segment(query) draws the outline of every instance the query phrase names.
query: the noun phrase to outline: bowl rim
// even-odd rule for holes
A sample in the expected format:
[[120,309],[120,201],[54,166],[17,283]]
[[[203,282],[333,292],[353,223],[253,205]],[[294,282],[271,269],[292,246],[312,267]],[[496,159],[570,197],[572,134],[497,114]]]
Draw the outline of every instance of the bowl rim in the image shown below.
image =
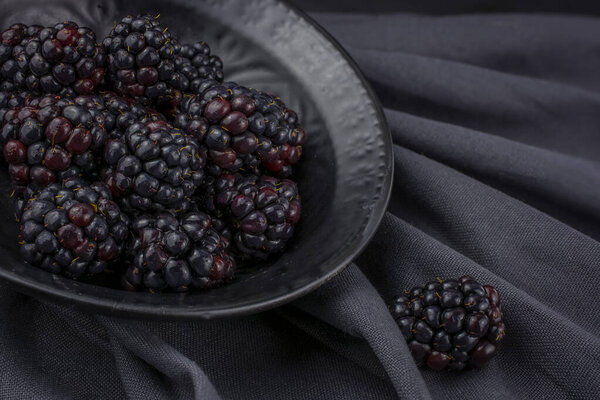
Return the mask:
[[375,112],[375,118],[379,123],[384,143],[385,168],[380,196],[373,204],[372,216],[362,232],[359,241],[354,248],[349,251],[339,253],[332,257],[332,264],[337,265],[318,278],[298,288],[276,297],[263,299],[252,303],[213,309],[196,309],[192,307],[177,307],[132,303],[123,303],[89,294],[72,291],[55,291],[49,285],[42,285],[35,279],[14,274],[10,270],[0,268],[0,278],[18,284],[17,290],[38,297],[100,313],[137,319],[192,320],[234,317],[262,312],[290,302],[305,295],[321,286],[333,278],[349,265],[364,249],[373,237],[382,221],[391,197],[394,175],[393,141],[381,102],[355,61],[337,40],[322,26],[304,11],[287,0],[276,0],[296,13],[298,18],[305,21],[321,35],[327,39],[346,61],[364,88],[371,102]]

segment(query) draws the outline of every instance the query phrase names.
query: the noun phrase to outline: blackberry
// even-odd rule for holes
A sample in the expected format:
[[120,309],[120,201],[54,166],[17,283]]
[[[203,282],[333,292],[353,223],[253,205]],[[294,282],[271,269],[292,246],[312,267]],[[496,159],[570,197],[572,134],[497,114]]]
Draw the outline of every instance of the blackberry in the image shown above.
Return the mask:
[[90,103],[83,98],[65,99],[48,95],[40,98],[32,98],[23,106],[11,108],[4,114],[2,131],[0,133],[0,143],[3,148],[4,159],[9,163],[9,174],[16,185],[24,185],[33,182],[44,186],[56,181],[59,172],[68,170],[70,166],[75,165],[85,172],[93,173],[96,168],[96,161],[107,140],[101,104],[96,102]]
[[12,25],[1,34],[0,51],[0,91],[5,92],[13,93],[27,88],[26,80],[28,71],[28,59],[24,56],[25,48],[29,41],[36,37],[43,27],[36,25],[29,26],[19,23]]
[[197,90],[197,95],[184,98],[174,124],[205,144],[209,150],[209,169],[215,176],[223,172],[234,172],[241,171],[246,173],[263,170],[285,177],[291,174],[293,165],[300,159],[306,135],[304,130],[299,123],[297,114],[274,96],[230,82],[222,84],[212,80],[203,80]]
[[113,92],[102,92],[101,94],[105,107],[105,127],[110,138],[115,139],[122,139],[126,130],[132,125],[136,123],[144,123],[160,121],[165,121],[165,117],[153,109],[141,104],[134,99],[126,96],[121,96]]
[[211,55],[211,49],[207,43],[202,41],[192,44],[184,44],[180,46],[174,59],[175,67],[175,73],[170,82],[172,87],[185,92],[197,92],[203,80],[210,79],[218,82],[222,82],[224,78],[222,61],[217,55]]
[[162,26],[156,17],[148,15],[126,16],[113,28],[103,42],[108,52],[108,67],[111,80],[115,90],[119,93],[147,101],[166,98],[172,94],[172,88],[169,83],[173,77],[176,70],[174,58],[180,47],[176,40],[172,37],[167,27]]
[[468,366],[480,367],[487,363],[495,354],[506,333],[498,292],[492,285],[481,285],[469,276],[463,276],[458,280],[432,281],[421,287],[416,287],[395,298],[390,306],[390,310],[407,342],[416,363],[420,366],[426,365],[430,368],[436,370],[446,369],[461,370]]
[[160,98],[155,101],[158,110],[164,114],[171,118],[175,118],[185,93],[196,92],[205,79],[209,79],[222,82],[224,77],[223,70],[223,63],[219,57],[211,54],[210,47],[204,42],[197,42],[193,44],[185,44],[177,48],[174,60],[175,66],[175,72],[171,78],[167,83],[168,91],[168,95]]
[[200,206],[212,215],[228,217],[233,223],[233,242],[238,253],[243,257],[247,258],[264,259],[270,255],[282,251],[286,243],[293,235],[295,226],[301,217],[301,200],[296,184],[290,180],[264,176],[233,174],[224,174],[217,178],[209,177],[205,186],[199,202]]
[[167,212],[162,212],[155,215],[143,215],[133,220],[132,227],[135,237],[131,245],[134,256],[133,261],[123,278],[123,287],[132,290],[147,289],[151,291],[186,291],[190,289],[215,287],[232,279],[235,268],[235,262],[228,252],[229,242],[213,228],[211,218],[206,214],[199,212],[192,212],[177,216]]
[[191,210],[191,197],[198,186],[202,184],[204,178],[205,152],[194,139],[173,128],[163,120],[144,123],[135,123],[126,130],[122,139],[110,139],[104,149],[104,162],[110,167],[103,172],[105,181],[124,209],[131,210],[173,210],[178,213]]
[[110,192],[104,184],[100,183],[87,184],[84,180],[75,178],[67,180],[61,184],[51,184],[36,194],[25,204],[20,219],[20,250],[23,257],[27,262],[53,273],[76,277],[86,274],[97,274],[108,268],[111,263],[117,261],[129,231],[129,221],[126,215],[121,212],[117,204],[111,200]]
[[16,92],[4,91],[0,90],[0,128],[2,127],[2,123],[4,119],[4,115],[9,109],[17,107],[21,107],[29,103],[30,99],[32,98],[32,94],[26,91],[22,92]]
[[12,32],[10,40],[3,40],[3,44],[0,48],[0,59],[2,75],[14,90],[27,89],[38,95],[45,94],[55,94],[65,97],[74,97],[79,94],[92,94],[103,82],[105,71],[105,48],[97,43],[95,35],[91,29],[84,27],[80,27],[75,23],[70,21],[56,24],[52,27],[43,28],[39,26],[27,27],[21,24],[19,29],[12,28],[4,33]]

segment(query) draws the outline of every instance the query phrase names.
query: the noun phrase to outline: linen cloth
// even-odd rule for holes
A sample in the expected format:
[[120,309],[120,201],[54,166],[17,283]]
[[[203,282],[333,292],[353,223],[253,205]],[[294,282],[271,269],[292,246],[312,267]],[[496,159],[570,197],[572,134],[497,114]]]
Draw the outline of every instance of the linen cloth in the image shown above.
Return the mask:
[[[320,289],[295,302],[275,310],[244,318],[180,323],[135,321],[100,316],[45,303],[15,292],[2,281],[0,285],[0,399],[409,399],[594,399],[600,396],[600,157],[600,18],[582,15],[548,14],[537,8],[535,14],[486,13],[476,12],[437,15],[405,13],[321,13],[312,15],[337,38],[359,64],[383,104],[394,140],[395,180],[389,209],[375,238],[357,261]],[[456,277],[467,274],[500,290],[508,334],[499,355],[481,370],[458,373],[416,369],[401,334],[385,305],[404,289],[437,278]],[[310,8],[334,10],[334,2],[307,2]]]

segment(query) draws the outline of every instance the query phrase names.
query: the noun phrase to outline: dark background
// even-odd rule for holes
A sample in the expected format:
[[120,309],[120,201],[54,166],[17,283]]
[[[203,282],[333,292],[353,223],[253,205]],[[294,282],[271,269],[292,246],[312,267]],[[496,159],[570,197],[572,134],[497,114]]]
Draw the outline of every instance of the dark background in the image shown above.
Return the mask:
[[293,0],[292,3],[306,11],[313,12],[328,12],[332,11],[339,12],[379,13],[392,12],[408,12],[432,14],[459,14],[482,13],[496,13],[500,12],[507,13],[517,12],[554,13],[600,14],[600,1],[529,1],[513,0],[509,1],[487,0],[463,0],[413,1],[379,0],[370,1],[356,0],[343,1],[339,0]]

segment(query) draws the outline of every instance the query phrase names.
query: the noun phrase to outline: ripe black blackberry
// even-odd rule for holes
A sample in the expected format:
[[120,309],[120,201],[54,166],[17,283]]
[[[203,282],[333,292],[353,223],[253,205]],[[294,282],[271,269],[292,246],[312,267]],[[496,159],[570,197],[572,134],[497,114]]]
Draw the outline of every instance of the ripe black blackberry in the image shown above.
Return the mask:
[[105,108],[105,125],[109,138],[116,139],[122,139],[126,130],[132,125],[136,123],[146,123],[160,121],[165,121],[165,117],[152,108],[142,105],[134,99],[126,96],[121,96],[113,92],[102,92],[101,95]]
[[32,94],[26,91],[22,92],[14,92],[4,91],[0,90],[0,129],[2,126],[4,118],[4,114],[11,108],[20,107],[24,106],[29,103],[30,99],[32,98]]
[[20,250],[23,257],[29,263],[51,272],[76,277],[86,274],[96,274],[105,270],[110,264],[118,259],[129,231],[129,221],[127,217],[111,199],[110,190],[102,183],[87,184],[84,180],[75,178],[67,180],[61,184],[52,184],[36,194],[26,203],[20,218]]
[[135,219],[131,225],[135,236],[131,246],[134,257],[132,263],[123,277],[123,287],[130,290],[147,289],[151,291],[184,291],[195,288],[208,288],[220,285],[232,279],[235,268],[235,262],[228,252],[229,241],[223,237],[213,228],[211,218],[206,214],[199,212],[192,212],[177,216],[167,212],[163,212],[155,215],[143,215]]
[[108,68],[113,86],[118,93],[148,101],[165,98],[171,95],[169,83],[173,77],[176,70],[174,58],[180,46],[170,33],[167,27],[161,25],[157,16],[144,15],[128,16],[117,23],[103,42],[108,52]]
[[233,225],[232,235],[235,248],[242,258],[264,259],[271,255],[282,251],[286,243],[293,235],[295,226],[301,217],[301,200],[296,184],[288,179],[279,179],[267,176],[262,176],[234,174],[224,174],[217,178],[208,177],[199,201],[199,206],[212,215],[229,218]]
[[56,181],[59,173],[68,169],[73,165],[85,172],[93,173],[96,169],[96,162],[107,140],[101,104],[91,105],[80,98],[62,98],[48,95],[43,97],[29,99],[25,105],[12,108],[4,113],[3,124],[0,134],[0,144],[3,148],[4,159],[9,163],[9,173],[15,185],[26,185],[32,182],[44,186]]
[[191,209],[191,197],[198,186],[202,184],[204,178],[205,152],[192,137],[187,136],[164,121],[155,121],[146,123],[134,123],[125,132],[123,138],[109,140],[104,150],[104,162],[110,167],[103,172],[105,181],[123,208],[127,210],[173,210],[177,212],[185,212]]
[[220,58],[215,55],[211,55],[210,47],[204,42],[197,42],[193,44],[185,44],[176,48],[176,54],[174,58],[175,68],[175,72],[171,78],[167,83],[168,95],[160,98],[155,101],[157,109],[162,113],[170,118],[176,118],[179,107],[186,93],[192,92],[196,92],[204,80],[209,79],[222,82],[224,77],[223,70],[223,64]]
[[222,82],[224,77],[222,60],[217,55],[211,55],[211,50],[207,43],[201,41],[193,44],[184,44],[180,46],[174,59],[176,72],[170,82],[172,87],[181,91],[195,93],[205,79],[210,79],[218,82]]
[[74,97],[78,94],[92,94],[103,82],[105,71],[105,49],[97,43],[95,35],[91,29],[84,27],[80,27],[75,23],[70,21],[57,24],[52,27],[43,28],[39,26],[28,27],[21,24],[14,25],[6,32],[11,32],[9,40],[4,40],[0,48],[0,59],[2,76],[12,87],[14,91],[26,89],[38,95],[45,94],[55,94],[65,97]]
[[205,144],[209,150],[209,170],[215,175],[225,172],[235,172],[240,171],[247,173],[262,169],[280,176],[289,176],[292,171],[292,166],[300,159],[306,135],[298,120],[297,114],[292,110],[287,108],[278,98],[231,82],[221,83],[211,80],[204,80],[199,86],[196,95],[184,98],[174,124]]
[[506,333],[498,293],[495,288],[489,285],[481,285],[467,275],[458,280],[432,281],[421,287],[416,287],[395,298],[390,307],[391,313],[407,341],[415,362],[420,366],[426,365],[433,370],[446,369],[461,370],[468,366],[480,367],[487,363],[495,354]]

